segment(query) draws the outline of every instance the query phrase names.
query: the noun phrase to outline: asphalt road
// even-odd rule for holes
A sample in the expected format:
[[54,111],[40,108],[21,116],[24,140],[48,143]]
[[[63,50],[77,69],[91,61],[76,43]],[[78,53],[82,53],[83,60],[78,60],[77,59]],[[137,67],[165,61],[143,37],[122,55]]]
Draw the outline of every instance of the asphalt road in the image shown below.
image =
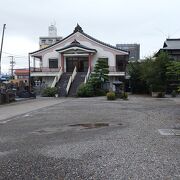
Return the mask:
[[[19,115],[15,117],[9,118],[9,121],[2,121],[5,123],[0,123],[0,179],[11,180],[23,179],[28,180],[32,179],[37,180],[42,179],[55,180],[98,179],[106,180],[133,179],[171,179],[176,180],[180,179],[180,136],[172,135],[161,135],[157,129],[173,129],[180,130],[180,101],[169,98],[161,99],[130,96],[129,101],[116,100],[118,101],[108,101],[104,98],[67,99],[58,103],[55,103],[50,106],[42,107],[38,106],[36,110],[26,111],[26,114]],[[28,101],[23,107],[28,106]]]

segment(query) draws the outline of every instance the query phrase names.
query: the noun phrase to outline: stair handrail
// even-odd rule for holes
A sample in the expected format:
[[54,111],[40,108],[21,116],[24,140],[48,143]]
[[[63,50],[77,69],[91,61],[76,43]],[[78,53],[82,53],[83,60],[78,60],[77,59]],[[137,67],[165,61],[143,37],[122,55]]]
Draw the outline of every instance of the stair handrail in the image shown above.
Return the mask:
[[77,70],[76,65],[75,67],[72,74],[72,82],[73,82],[75,77],[77,73]]
[[72,74],[69,79],[66,89],[66,94],[70,93],[69,92],[69,90],[73,81],[74,81],[74,79],[77,73],[77,70],[76,65],[75,67]]
[[66,94],[68,94],[72,81],[72,76],[70,76],[66,89]]
[[90,72],[90,65],[88,68],[88,71],[85,77],[84,84],[86,84],[89,78]]
[[62,69],[62,67],[61,67],[58,73],[55,77],[51,86],[51,88],[55,87],[56,84],[59,80],[63,72]]

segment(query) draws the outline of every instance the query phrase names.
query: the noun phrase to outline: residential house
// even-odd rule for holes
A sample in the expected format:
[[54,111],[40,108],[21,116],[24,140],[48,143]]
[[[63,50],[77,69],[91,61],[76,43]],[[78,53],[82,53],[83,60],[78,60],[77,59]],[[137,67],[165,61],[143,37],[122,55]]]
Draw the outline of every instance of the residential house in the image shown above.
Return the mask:
[[15,69],[14,74],[14,79],[17,80],[25,82],[28,82],[29,80],[29,69],[25,68],[21,69]]

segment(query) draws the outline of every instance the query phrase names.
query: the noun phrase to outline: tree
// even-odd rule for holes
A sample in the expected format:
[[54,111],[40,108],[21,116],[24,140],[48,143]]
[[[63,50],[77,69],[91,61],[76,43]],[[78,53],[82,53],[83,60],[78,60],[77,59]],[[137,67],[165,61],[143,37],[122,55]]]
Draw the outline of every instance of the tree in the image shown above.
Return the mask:
[[147,93],[148,89],[147,88],[146,83],[143,79],[142,81],[142,69],[143,63],[141,62],[135,61],[137,62],[130,62],[127,67],[128,74],[130,75],[130,79],[131,91],[133,93]]
[[177,92],[179,88],[180,90],[180,62],[178,61],[171,61],[167,66],[167,71],[166,73],[169,86],[169,90],[170,88],[169,92],[170,91],[176,90]]
[[169,62],[169,58],[167,53],[163,52],[161,52],[157,57],[153,58],[147,58],[145,62],[144,63],[142,70],[141,79],[145,81],[147,81],[146,82],[148,86],[151,90],[152,91],[165,91],[167,84],[167,78],[166,73],[167,69],[166,69]]
[[167,53],[163,52],[162,52],[156,57],[149,57],[144,60],[146,61],[130,63],[130,68],[129,73],[131,77],[131,81],[133,85],[133,88],[138,91],[134,93],[141,93],[149,90],[152,91],[165,91],[167,84],[167,67],[170,61]]
[[94,68],[94,70],[91,74],[89,79],[86,84],[80,85],[80,87],[78,89],[77,95],[81,97],[87,97],[96,96],[105,95],[105,91],[103,89],[103,84],[108,81],[109,77],[108,76],[109,70],[108,70],[109,68],[107,60],[102,58],[103,59],[98,59],[98,60]]
[[167,66],[167,70],[166,74],[168,78],[169,79],[173,79],[180,80],[180,62],[178,61],[171,61]]
[[109,68],[107,59],[101,58],[100,57],[97,61],[96,65],[95,63],[94,71],[92,73],[88,82],[89,83],[93,86],[95,92],[98,89],[102,89],[103,84],[109,80],[108,74],[109,72]]

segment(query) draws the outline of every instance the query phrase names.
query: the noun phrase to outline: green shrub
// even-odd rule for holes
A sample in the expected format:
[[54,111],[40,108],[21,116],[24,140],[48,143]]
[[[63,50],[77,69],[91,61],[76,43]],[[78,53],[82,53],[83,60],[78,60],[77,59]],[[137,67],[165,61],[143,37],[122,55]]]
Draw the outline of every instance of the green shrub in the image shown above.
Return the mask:
[[178,86],[177,91],[179,94],[180,92],[180,86]]
[[88,84],[81,84],[78,89],[77,92],[77,96],[80,97],[90,97],[94,96],[93,88],[90,84],[86,83]]
[[165,93],[163,92],[159,92],[157,96],[157,98],[164,98],[165,97]]
[[176,97],[177,95],[176,91],[174,89],[171,94],[172,97]]
[[125,100],[129,99],[128,98],[128,94],[125,92],[123,93],[122,94],[121,98]]
[[115,93],[113,92],[109,92],[106,94],[107,100],[115,100],[116,98]]
[[48,87],[44,89],[42,93],[42,96],[47,97],[54,97],[55,95],[56,93],[57,95],[57,88],[56,87],[50,88],[52,87]]
[[151,88],[152,92],[164,92],[165,90],[165,86],[159,85],[152,85]]

